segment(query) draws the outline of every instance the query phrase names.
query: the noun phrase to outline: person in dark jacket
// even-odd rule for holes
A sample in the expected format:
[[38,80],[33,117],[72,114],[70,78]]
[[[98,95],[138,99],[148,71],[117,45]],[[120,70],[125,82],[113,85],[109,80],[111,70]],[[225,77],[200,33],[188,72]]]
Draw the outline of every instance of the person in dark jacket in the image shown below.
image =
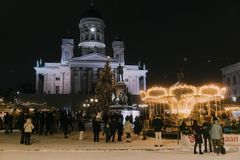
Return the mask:
[[194,154],[197,154],[198,152],[196,150],[198,144],[199,150],[199,154],[203,154],[203,152],[201,150],[201,144],[203,143],[202,134],[202,130],[201,126],[199,126],[196,120],[194,120],[191,128],[193,132],[195,141],[194,148]]
[[70,115],[68,114],[66,113],[68,112],[64,112],[63,117],[63,125],[62,123],[63,126],[64,138],[68,138],[69,128],[70,119]]
[[133,122],[134,126],[134,133],[138,135],[136,136],[140,136],[140,132],[142,131],[142,126],[140,118],[137,116],[135,119],[134,124]]
[[123,117],[120,113],[117,117],[117,127],[118,141],[122,141],[123,129]]
[[117,128],[116,119],[115,118],[117,117],[113,117],[111,118],[110,119],[110,138],[113,143],[115,139],[115,135]]
[[212,142],[210,134],[211,125],[207,119],[206,119],[202,125],[203,131],[204,145],[205,149],[204,147],[204,152],[208,152],[207,145],[208,142],[209,146],[209,151],[212,152]]
[[92,121],[92,125],[94,137],[94,142],[99,142],[99,135],[101,128],[99,120],[95,117],[94,117]]
[[79,116],[78,122],[79,136],[79,140],[83,140],[84,138],[84,133],[86,129],[85,130],[85,125],[81,118]]
[[162,137],[161,133],[163,124],[163,121],[161,117],[159,116],[161,115],[157,115],[153,120],[152,125],[154,129],[155,133],[155,147],[161,146],[160,147],[164,146],[162,144]]
[[111,128],[110,124],[111,126],[111,120],[109,117],[108,121],[104,124],[104,129],[103,136],[105,133],[105,139],[106,143],[109,143],[110,141],[110,137],[111,137],[110,133],[111,131],[110,126]]
[[10,120],[10,115],[7,111],[4,117],[5,133],[5,134],[9,134],[10,133],[9,130],[10,126],[9,128]]

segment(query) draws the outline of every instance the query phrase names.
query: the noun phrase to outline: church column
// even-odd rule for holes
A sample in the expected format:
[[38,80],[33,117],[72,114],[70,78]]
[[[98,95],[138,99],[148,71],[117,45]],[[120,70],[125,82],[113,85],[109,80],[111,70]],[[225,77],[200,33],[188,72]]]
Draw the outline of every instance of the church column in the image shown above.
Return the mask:
[[80,70],[82,69],[78,68],[78,75],[77,73],[78,77],[77,79],[78,87],[78,94],[81,90],[81,74],[80,76],[81,72]]
[[81,71],[82,69],[82,76],[81,80],[82,84],[82,92],[85,93],[86,93],[87,89],[87,85],[86,80],[87,80],[86,76],[87,76],[86,68],[82,68]]
[[143,76],[143,86],[144,88],[142,89],[146,90],[146,76]]
[[44,90],[45,94],[48,94],[48,84],[47,86],[48,80],[48,74],[44,74]]
[[93,68],[93,80],[92,78],[93,83],[96,83],[97,81],[98,76],[97,78],[98,71],[98,68]]
[[39,92],[39,75],[40,74],[36,73],[36,87],[35,85],[36,89],[35,87],[36,91],[37,95]]
[[136,76],[136,84],[137,88],[136,89],[136,93],[139,93],[140,89],[139,76]]
[[64,78],[65,80],[65,72],[62,72],[62,94],[64,94],[65,90],[64,92],[65,88],[64,87],[65,83]]
[[74,94],[74,84],[75,80],[74,73],[74,69],[72,67],[70,70],[71,74],[70,72],[71,76],[71,81],[70,79],[71,83],[71,92],[70,90],[71,94]]
[[93,76],[93,69],[92,68],[88,68],[88,75],[87,79],[88,85],[88,89],[87,90],[89,94],[92,90],[91,91],[92,87],[92,84],[93,80],[92,82]]
[[53,93],[56,93],[56,74],[53,74]]
[[79,90],[82,94],[83,90],[83,72],[82,68],[79,68]]

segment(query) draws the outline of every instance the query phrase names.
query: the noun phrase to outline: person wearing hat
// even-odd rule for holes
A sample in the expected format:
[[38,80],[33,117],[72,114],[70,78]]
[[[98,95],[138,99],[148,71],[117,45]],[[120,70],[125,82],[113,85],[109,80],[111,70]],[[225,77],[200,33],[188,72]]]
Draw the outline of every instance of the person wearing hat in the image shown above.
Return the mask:
[[218,119],[216,118],[217,117],[213,118],[213,123],[212,127],[210,131],[211,138],[212,140],[214,153],[217,155],[219,155],[220,151],[221,143],[221,138],[223,137],[222,128],[220,124],[219,126]]

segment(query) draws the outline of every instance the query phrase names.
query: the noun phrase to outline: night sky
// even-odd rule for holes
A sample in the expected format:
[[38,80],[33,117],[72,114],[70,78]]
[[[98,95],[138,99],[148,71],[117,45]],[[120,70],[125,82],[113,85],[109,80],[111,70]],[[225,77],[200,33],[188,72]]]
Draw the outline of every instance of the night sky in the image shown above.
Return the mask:
[[[202,84],[208,82],[221,82],[221,75],[220,68],[236,62],[240,60],[240,0],[224,0],[164,0],[149,1],[143,0],[94,0],[95,9],[99,11],[104,18],[106,26],[105,33],[106,43],[109,49],[115,34],[119,33],[125,42],[125,60],[126,64],[138,64],[138,61],[144,62],[148,70],[148,75],[147,82],[149,87],[155,84],[169,86],[173,84],[177,81],[176,74],[181,69],[185,75],[184,81],[191,84]],[[43,0],[37,1],[3,0],[0,5],[0,13],[1,23],[0,27],[1,43],[0,71],[1,70],[0,88],[15,88],[19,87],[23,84],[35,84],[35,73],[33,68],[36,64],[36,60],[41,58],[46,62],[60,62],[61,50],[61,38],[68,37],[74,38],[77,44],[79,41],[79,31],[78,24],[81,16],[90,6],[90,0],[66,1]]]

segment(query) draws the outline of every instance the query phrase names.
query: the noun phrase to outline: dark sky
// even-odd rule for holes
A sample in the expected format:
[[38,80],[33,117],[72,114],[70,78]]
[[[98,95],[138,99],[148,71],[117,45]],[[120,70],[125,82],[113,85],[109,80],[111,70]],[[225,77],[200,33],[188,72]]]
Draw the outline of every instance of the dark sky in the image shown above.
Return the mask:
[[[149,1],[143,0],[95,0],[94,5],[104,18],[106,26],[105,37],[107,46],[110,47],[113,38],[116,33],[120,33],[125,42],[125,58],[127,64],[136,64],[140,61],[145,62],[148,70],[148,88],[155,84],[164,84],[171,85],[177,81],[176,74],[181,68],[185,75],[184,81],[193,84],[200,84],[212,81],[217,82],[221,82],[221,75],[220,68],[229,64],[237,62],[240,58],[240,11],[240,0],[164,0]],[[0,13],[1,23],[0,27],[1,43],[0,71],[1,70],[0,88],[12,87],[13,88],[18,87],[24,83],[35,84],[35,78],[34,67],[37,59],[41,58],[47,62],[59,62],[61,54],[60,50],[62,37],[69,36],[73,37],[79,43],[79,33],[78,24],[82,13],[89,9],[90,4],[90,0],[66,1],[43,0],[39,1],[2,0],[0,6]]]

